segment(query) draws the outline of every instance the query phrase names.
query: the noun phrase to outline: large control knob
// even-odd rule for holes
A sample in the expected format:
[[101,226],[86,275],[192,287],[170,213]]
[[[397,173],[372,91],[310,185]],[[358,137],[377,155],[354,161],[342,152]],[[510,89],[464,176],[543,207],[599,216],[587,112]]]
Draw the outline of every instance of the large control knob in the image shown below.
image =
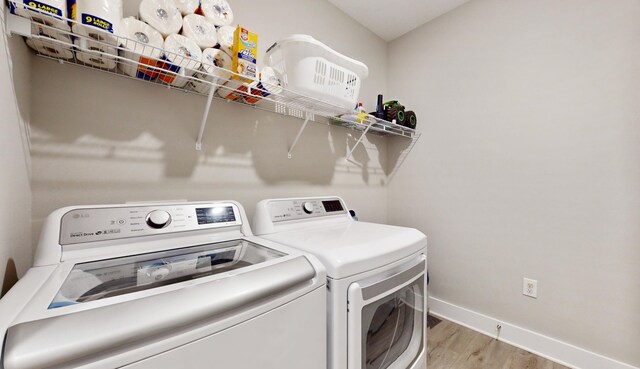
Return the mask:
[[312,203],[306,202],[304,203],[303,204],[303,208],[304,212],[308,214],[312,214],[313,212],[313,207]]
[[157,229],[161,229],[167,227],[171,222],[171,216],[168,212],[161,210],[154,210],[147,215],[146,220],[147,225],[152,228]]

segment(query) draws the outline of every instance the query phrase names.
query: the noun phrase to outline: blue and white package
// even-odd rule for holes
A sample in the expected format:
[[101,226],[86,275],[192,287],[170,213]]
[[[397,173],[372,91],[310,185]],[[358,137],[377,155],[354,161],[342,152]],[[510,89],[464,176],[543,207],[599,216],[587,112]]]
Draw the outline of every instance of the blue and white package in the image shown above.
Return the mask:
[[11,13],[27,18],[32,19],[40,23],[66,31],[70,31],[70,28],[67,20],[68,16],[67,0],[41,0],[37,1],[33,0],[12,0],[9,2]]
[[33,37],[26,38],[26,44],[40,54],[52,58],[66,60],[72,59],[74,55],[69,46],[70,40],[68,35],[53,28],[37,24],[33,24],[31,25]]
[[[109,45],[118,46],[117,29],[123,17],[123,0],[70,0],[71,17],[73,20],[72,30],[75,34],[91,38],[97,41],[103,42]],[[108,48],[100,51],[106,52]]]
[[118,52],[115,46],[106,46],[106,45],[90,39],[76,37],[74,41],[75,52],[77,60],[87,65],[106,70],[113,70],[116,68],[117,62],[115,57]]

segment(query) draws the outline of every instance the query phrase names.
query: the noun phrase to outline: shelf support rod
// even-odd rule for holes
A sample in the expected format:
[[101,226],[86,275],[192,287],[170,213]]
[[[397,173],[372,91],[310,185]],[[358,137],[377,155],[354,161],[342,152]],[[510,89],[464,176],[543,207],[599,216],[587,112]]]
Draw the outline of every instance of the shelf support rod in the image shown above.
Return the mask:
[[216,89],[212,85],[209,93],[203,116],[200,129],[196,143],[196,150],[200,151],[202,148],[202,141],[204,134],[210,109],[215,92]]
[[298,132],[288,152],[288,159],[292,159],[292,153],[302,134],[310,120],[311,115],[308,111],[305,116],[305,118],[304,122],[302,126]]
[[369,124],[368,124],[366,128],[362,134],[351,149],[349,151],[345,159],[345,160],[349,161],[353,153],[359,144],[361,144],[362,141],[364,137],[365,137],[372,125],[371,123]]

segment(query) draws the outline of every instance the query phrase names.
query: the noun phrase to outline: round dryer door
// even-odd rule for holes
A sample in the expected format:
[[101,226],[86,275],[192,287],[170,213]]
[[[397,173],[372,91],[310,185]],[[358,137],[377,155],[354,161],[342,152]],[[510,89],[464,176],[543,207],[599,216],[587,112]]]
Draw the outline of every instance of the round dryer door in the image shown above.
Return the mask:
[[411,368],[424,350],[425,296],[424,260],[419,264],[415,266],[377,283],[368,285],[352,284],[349,289],[349,303],[351,308],[349,312],[349,347],[355,348],[349,352],[349,369],[355,368],[362,369]]

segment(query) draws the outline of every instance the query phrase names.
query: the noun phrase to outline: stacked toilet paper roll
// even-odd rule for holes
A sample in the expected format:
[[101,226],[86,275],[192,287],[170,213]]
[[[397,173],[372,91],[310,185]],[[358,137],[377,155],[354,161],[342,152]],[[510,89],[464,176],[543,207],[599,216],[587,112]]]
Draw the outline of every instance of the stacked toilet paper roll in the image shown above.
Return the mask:
[[200,5],[202,12],[206,17],[211,19],[217,27],[227,26],[232,24],[234,19],[233,11],[226,0],[201,0],[201,5]]
[[[227,82],[231,77],[231,72],[232,62],[230,57],[225,53],[218,49],[208,48],[203,51],[203,62],[201,68],[194,76],[198,80],[191,80],[188,85],[189,88],[200,93],[205,94],[209,93],[212,87],[215,91],[220,86]],[[200,81],[205,80],[212,84]]]
[[232,51],[234,40],[235,27],[229,26],[223,26],[218,29],[217,35],[218,43],[217,48],[221,49],[230,56],[232,56]]
[[[74,22],[72,28],[73,33],[99,41],[114,46],[118,46],[117,29],[123,17],[123,0],[72,0],[72,14]],[[106,52],[108,48],[105,48],[101,51]]]
[[217,44],[217,30],[215,24],[209,19],[203,16],[195,14],[191,14],[184,17],[183,20],[182,35],[183,35],[193,40],[201,49],[212,48]]
[[177,87],[185,87],[190,79],[185,77],[191,77],[200,69],[202,58],[202,51],[194,41],[184,36],[177,34],[172,34],[167,37],[164,43],[164,61],[161,66],[166,71],[159,74],[158,79],[170,85]]
[[194,14],[198,9],[200,5],[200,0],[174,0],[175,4],[180,11],[183,16],[186,16],[190,14]]
[[116,68],[116,56],[118,52],[116,47],[107,45],[100,42],[85,38],[77,38],[74,40],[76,59],[85,64],[102,69],[111,70]]
[[11,12],[17,15],[35,20],[40,23],[66,31],[70,31],[70,26],[65,18],[68,18],[68,9],[66,0],[41,0],[37,1],[25,0],[13,0],[10,4],[10,8]]
[[147,23],[161,33],[165,38],[174,33],[178,33],[182,27],[182,16],[173,0],[144,0],[140,3],[139,14],[141,20]]
[[71,51],[70,40],[68,36],[50,27],[32,24],[32,34],[34,36],[26,39],[27,45],[38,52],[38,53],[52,58],[69,60],[73,58],[73,52]]
[[158,77],[158,70],[152,67],[160,68],[157,66],[163,54],[163,39],[161,34],[152,27],[147,24],[132,17],[122,20],[118,29],[119,35],[122,42],[121,48],[123,57],[134,61],[134,63],[121,61],[120,67],[127,75],[147,80],[152,80]]

